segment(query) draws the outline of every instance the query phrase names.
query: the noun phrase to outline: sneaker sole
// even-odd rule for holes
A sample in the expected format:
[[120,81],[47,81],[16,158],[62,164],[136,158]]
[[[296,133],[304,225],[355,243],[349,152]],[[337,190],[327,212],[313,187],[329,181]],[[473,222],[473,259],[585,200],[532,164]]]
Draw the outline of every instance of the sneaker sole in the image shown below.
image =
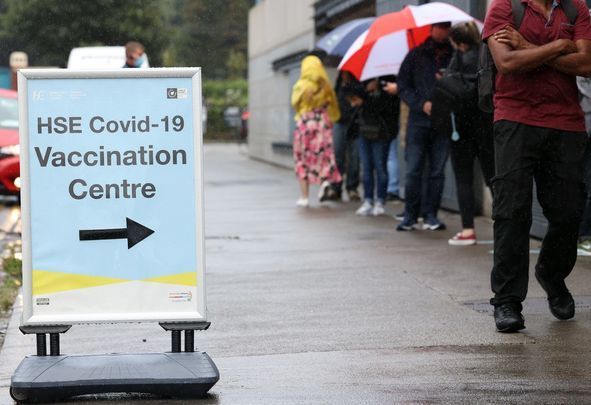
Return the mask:
[[475,245],[477,244],[476,240],[448,240],[448,244],[452,246],[466,246]]
[[422,229],[425,230],[429,230],[433,231],[440,230],[444,230],[446,229],[445,225],[441,224],[437,225],[433,225],[423,224]]
[[408,231],[413,231],[417,230],[416,226],[406,226],[402,227],[397,227],[396,230],[399,231],[403,231],[401,232]]

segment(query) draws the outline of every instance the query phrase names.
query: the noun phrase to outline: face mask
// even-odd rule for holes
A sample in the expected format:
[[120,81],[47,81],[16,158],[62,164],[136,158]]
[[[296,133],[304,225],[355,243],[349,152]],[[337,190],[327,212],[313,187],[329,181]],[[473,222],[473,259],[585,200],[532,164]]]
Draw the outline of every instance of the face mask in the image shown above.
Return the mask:
[[144,62],[144,58],[145,57],[141,56],[135,60],[134,63],[134,67],[137,68],[141,67],[141,66]]

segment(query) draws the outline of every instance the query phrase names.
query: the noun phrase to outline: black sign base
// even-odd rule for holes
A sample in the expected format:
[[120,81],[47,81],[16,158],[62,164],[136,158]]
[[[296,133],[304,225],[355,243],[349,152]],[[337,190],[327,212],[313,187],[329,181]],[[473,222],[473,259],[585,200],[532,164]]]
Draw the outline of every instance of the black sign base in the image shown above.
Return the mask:
[[21,363],[12,377],[10,392],[13,399],[18,402],[51,402],[81,395],[109,393],[144,393],[173,398],[201,398],[219,381],[219,372],[212,360],[205,352],[181,352],[177,353],[132,354],[89,355],[85,356],[28,356]]

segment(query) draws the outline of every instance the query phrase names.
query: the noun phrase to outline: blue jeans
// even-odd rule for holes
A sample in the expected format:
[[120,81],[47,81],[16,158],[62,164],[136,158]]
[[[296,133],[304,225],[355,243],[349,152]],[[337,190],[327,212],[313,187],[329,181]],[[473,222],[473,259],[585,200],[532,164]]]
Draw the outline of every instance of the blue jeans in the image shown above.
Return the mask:
[[[376,195],[376,200],[383,203],[386,198],[386,192],[388,179],[387,176],[387,158],[389,142],[384,140],[371,141],[359,136],[359,151],[361,160],[363,176],[364,200],[374,201],[374,192]],[[377,189],[374,188],[374,174],[377,178]]]
[[[441,202],[444,184],[444,169],[449,153],[449,137],[437,134],[431,127],[418,126],[410,120],[407,132],[407,143],[405,151],[405,159],[407,164],[406,173],[405,196],[405,220],[416,221],[421,212],[421,201],[423,206],[423,215],[436,218]],[[428,181],[425,190],[426,194],[422,192],[423,188],[422,180],[427,161],[429,162]]]
[[388,182],[387,187],[387,192],[393,194],[399,194],[399,175],[398,152],[398,138],[395,138],[390,142],[387,163]]
[[[356,139],[347,138],[346,127],[339,123],[336,123],[333,128],[333,145],[336,163],[340,173],[346,178],[346,191],[357,190],[359,183],[359,152],[358,143]],[[342,182],[332,184],[335,191],[340,194],[342,191]]]

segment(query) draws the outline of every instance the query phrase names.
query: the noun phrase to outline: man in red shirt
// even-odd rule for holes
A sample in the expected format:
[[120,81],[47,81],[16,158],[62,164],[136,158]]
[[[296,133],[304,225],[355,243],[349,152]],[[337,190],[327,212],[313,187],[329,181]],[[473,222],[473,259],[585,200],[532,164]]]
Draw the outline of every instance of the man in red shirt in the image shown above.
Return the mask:
[[[560,320],[574,317],[574,300],[564,282],[576,262],[578,229],[582,208],[582,158],[587,142],[584,117],[578,102],[576,76],[591,76],[591,24],[588,10],[582,0],[521,0],[525,15],[517,32],[515,27],[511,0],[494,0],[486,17],[483,36],[489,47],[498,71],[495,86],[495,153],[496,175],[493,179],[494,261],[491,277],[495,323],[499,332],[514,332],[525,327],[521,304],[527,295],[529,258],[529,232],[532,220],[531,210],[533,179],[536,183],[537,195],[549,225],[535,269],[535,275],[547,294],[551,313]],[[577,7],[577,16],[573,25],[564,10],[569,6]]]

